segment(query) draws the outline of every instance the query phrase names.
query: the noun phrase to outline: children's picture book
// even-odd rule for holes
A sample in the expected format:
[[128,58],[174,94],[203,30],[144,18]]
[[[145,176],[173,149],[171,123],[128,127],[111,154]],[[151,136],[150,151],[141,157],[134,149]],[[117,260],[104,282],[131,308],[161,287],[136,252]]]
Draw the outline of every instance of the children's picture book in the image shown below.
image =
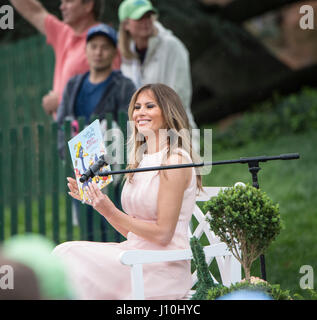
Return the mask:
[[[102,154],[106,154],[105,146],[102,135],[100,123],[98,119],[97,119],[71,139],[68,143],[69,148],[77,182],[80,195],[82,202],[87,202],[88,198],[87,193],[85,189],[88,185],[89,182],[94,181],[98,186],[100,190],[102,189],[112,182],[113,180],[112,176],[106,176],[104,177],[96,176],[83,183],[80,182],[80,178],[89,168],[92,165],[97,161]],[[101,168],[100,171],[104,171],[105,170],[110,171],[110,164]]]

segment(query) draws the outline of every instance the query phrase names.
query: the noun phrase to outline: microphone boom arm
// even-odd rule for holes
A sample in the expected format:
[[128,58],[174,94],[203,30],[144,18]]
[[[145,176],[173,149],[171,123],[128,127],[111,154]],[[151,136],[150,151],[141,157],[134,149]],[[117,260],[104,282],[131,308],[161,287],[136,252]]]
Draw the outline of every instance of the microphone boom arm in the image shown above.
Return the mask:
[[105,176],[132,173],[151,171],[164,170],[184,168],[191,167],[198,167],[218,165],[231,164],[239,163],[242,164],[248,163],[249,164],[268,161],[273,160],[286,160],[299,159],[300,155],[297,153],[292,153],[290,154],[282,154],[278,156],[269,156],[271,157],[263,156],[246,158],[242,158],[235,160],[227,160],[211,162],[194,163],[174,165],[163,166],[147,167],[142,168],[128,169],[108,171],[99,171],[94,174],[102,177]]

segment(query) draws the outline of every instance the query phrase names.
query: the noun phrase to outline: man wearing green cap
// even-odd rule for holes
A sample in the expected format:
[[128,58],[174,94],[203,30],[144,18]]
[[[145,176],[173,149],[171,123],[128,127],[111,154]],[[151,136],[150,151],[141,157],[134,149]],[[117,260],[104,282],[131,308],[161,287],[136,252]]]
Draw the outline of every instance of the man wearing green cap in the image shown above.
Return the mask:
[[125,0],[120,4],[119,11],[120,28],[119,33],[119,47],[122,58],[121,69],[124,75],[132,79],[137,88],[149,83],[162,83],[171,87],[177,92],[181,99],[188,116],[190,124],[192,128],[197,128],[191,110],[192,85],[191,80],[189,54],[182,42],[169,30],[165,29],[155,18],[157,11],[148,0]]

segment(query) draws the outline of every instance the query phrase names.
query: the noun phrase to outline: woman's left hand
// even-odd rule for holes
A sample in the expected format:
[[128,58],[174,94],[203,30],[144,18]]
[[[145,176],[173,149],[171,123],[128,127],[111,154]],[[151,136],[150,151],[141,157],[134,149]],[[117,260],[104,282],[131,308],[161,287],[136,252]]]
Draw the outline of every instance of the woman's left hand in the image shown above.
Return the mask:
[[97,211],[101,214],[106,218],[110,217],[112,214],[113,210],[115,206],[114,205],[107,195],[103,194],[95,182],[91,182],[93,183],[88,183],[87,192],[88,196],[91,201],[91,203],[90,203],[96,211]]

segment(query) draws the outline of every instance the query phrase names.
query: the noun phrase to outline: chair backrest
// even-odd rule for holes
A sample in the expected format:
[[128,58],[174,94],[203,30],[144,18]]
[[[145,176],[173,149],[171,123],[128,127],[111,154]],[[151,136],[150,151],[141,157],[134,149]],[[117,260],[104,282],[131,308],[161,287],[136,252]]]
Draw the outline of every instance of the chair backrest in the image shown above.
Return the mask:
[[[204,214],[198,205],[199,201],[200,202],[208,201],[211,197],[216,197],[221,189],[226,189],[229,187],[204,187],[202,192],[197,196],[196,201],[196,205],[194,209],[192,220],[189,229],[189,238],[194,236],[199,239],[203,246],[207,246],[219,243],[221,242],[219,238],[210,230],[210,226],[206,219],[208,217],[210,217],[210,213]],[[211,271],[210,273],[213,279],[217,283],[219,283],[219,280],[225,285],[229,286],[233,281],[231,280],[236,279],[238,282],[240,277],[241,280],[241,267],[237,260],[233,256],[226,253],[224,256],[220,256],[216,257],[216,261],[221,279],[217,280],[214,274]],[[210,266],[215,257],[206,255],[206,261],[209,267]],[[197,270],[195,270],[192,275],[193,279],[193,285],[197,284]],[[244,185],[243,183],[239,182],[234,185]]]

